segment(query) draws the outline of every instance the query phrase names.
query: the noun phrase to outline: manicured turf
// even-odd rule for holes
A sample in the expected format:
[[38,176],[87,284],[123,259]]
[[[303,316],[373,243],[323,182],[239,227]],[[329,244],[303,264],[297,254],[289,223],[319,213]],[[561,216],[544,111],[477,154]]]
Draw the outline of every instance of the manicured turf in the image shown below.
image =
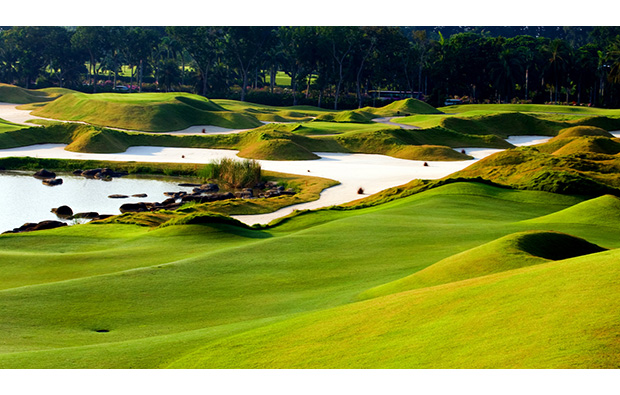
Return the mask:
[[[610,299],[617,298],[609,283],[618,281],[613,267],[581,261],[580,269],[561,272],[549,263],[444,285],[441,291],[431,288],[353,303],[361,292],[409,276],[442,260],[516,232],[544,227],[557,231],[573,230],[571,234],[611,249],[620,245],[615,233],[596,233],[597,222],[587,225],[537,223],[528,226],[523,221],[566,209],[583,199],[534,191],[515,191],[471,183],[456,183],[367,209],[343,211],[321,211],[295,217],[275,228],[253,230],[220,224],[170,226],[155,230],[127,225],[85,225],[30,234],[1,236],[0,327],[5,335],[0,350],[0,367],[277,367],[414,367],[613,366],[615,354],[598,351],[598,362],[584,354],[598,345],[598,339],[571,341],[572,333],[600,328],[603,339],[616,333],[605,324],[616,311]],[[515,346],[534,335],[533,331],[510,332],[505,322],[520,322],[518,329],[534,322],[541,340],[523,350]],[[468,327],[467,334],[444,345],[447,333],[453,333],[460,324],[477,321],[480,326]],[[557,296],[549,306],[535,301],[543,292],[557,292]],[[577,309],[578,319],[567,326],[568,309],[586,305],[588,310]],[[308,346],[299,348],[296,342],[280,339],[297,336]],[[557,347],[574,357],[557,359]],[[607,292],[598,301],[596,283]],[[525,283],[529,284],[519,303],[518,291]],[[476,360],[471,356],[484,349],[486,357]],[[521,352],[529,353],[532,359],[515,358]],[[236,352],[229,351],[238,340],[243,343]],[[550,350],[542,345],[551,340],[555,348]],[[537,281],[543,284],[539,291],[531,285]],[[346,335],[331,335],[329,327]],[[298,362],[291,362],[294,355],[304,355]],[[385,343],[378,334],[375,329],[387,335]],[[555,308],[560,302],[568,302],[565,308]],[[402,351],[385,353],[386,347]]]
[[4,133],[5,132],[19,130],[27,127],[27,126],[16,124],[0,119],[0,133]]
[[461,113],[469,111],[491,111],[493,112],[504,111],[529,112],[538,113],[583,114],[598,115],[620,115],[620,110],[612,110],[581,106],[552,105],[532,104],[467,104],[463,105],[457,105],[437,108],[444,113]]
[[26,89],[12,85],[0,83],[0,102],[4,102],[22,104],[40,102],[47,102],[67,93],[72,92],[71,90],[60,88],[50,88],[35,90]]
[[184,93],[148,93],[114,94],[109,93],[93,94],[74,93],[65,95],[41,108],[34,110],[33,115],[55,119],[86,122],[95,125],[154,132],[181,130],[193,125],[213,125],[222,127],[243,129],[259,126],[260,122],[251,115],[229,112],[218,105],[203,97]]

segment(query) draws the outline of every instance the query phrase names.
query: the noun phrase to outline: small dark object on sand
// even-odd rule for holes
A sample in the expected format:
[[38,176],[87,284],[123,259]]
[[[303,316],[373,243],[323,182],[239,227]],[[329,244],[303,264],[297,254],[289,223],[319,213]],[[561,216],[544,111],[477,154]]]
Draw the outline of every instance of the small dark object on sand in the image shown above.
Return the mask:
[[429,166],[427,162],[424,162],[423,166],[428,167]]
[[357,193],[361,195],[362,194],[364,194],[364,189],[360,187],[357,192]]

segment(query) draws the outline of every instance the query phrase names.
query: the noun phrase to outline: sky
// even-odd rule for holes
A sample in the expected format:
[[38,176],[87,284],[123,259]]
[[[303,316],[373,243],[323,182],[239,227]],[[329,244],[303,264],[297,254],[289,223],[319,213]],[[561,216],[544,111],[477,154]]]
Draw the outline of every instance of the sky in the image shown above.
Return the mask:
[[3,3],[0,15],[0,25],[52,25],[56,26],[103,25],[163,26],[168,25],[304,25],[409,26],[457,26],[461,25],[480,26],[525,26],[579,26],[618,25],[617,17],[620,6],[606,0],[591,0],[586,3],[568,0],[563,2],[532,0],[521,0],[514,2],[491,0],[392,0],[385,2],[350,0],[343,1],[323,0],[302,1],[282,0],[237,0],[233,1],[209,0],[193,0],[157,2],[110,0],[103,2],[89,2],[81,0],[21,1],[10,0]]

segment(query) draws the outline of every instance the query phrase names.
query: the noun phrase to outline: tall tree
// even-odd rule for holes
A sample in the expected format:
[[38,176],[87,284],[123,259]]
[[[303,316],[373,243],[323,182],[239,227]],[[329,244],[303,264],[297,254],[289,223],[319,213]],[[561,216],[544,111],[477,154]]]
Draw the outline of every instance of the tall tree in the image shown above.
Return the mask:
[[58,83],[60,87],[64,86],[66,80],[75,80],[78,75],[85,69],[84,63],[86,60],[81,51],[78,51],[71,43],[71,38],[72,34],[66,29],[61,27],[50,27],[47,36],[47,45],[45,49],[45,55],[47,63]]
[[334,110],[338,109],[339,96],[344,79],[345,67],[350,65],[350,56],[357,39],[357,27],[341,27],[331,26],[331,27],[321,27],[321,33],[328,42],[335,68],[336,84],[334,96]]
[[29,88],[31,82],[35,80],[43,70],[47,63],[45,55],[46,42],[46,37],[51,27],[15,27],[7,32],[6,38],[8,45],[13,47],[16,51],[17,56],[16,69],[18,73],[23,80],[24,87]]
[[76,49],[88,52],[89,62],[90,83],[93,89],[93,93],[95,93],[96,89],[98,69],[98,64],[103,58],[108,50],[109,50],[110,42],[109,36],[110,28],[99,26],[78,26],[74,34],[71,39],[71,42]]
[[554,97],[553,101],[557,103],[559,99],[560,83],[560,78],[567,68],[569,57],[569,48],[565,41],[560,39],[555,39],[546,46],[545,51],[547,55],[549,73],[554,82]]
[[223,29],[216,27],[191,27],[173,26],[166,29],[167,33],[181,44],[194,61],[196,67],[200,74],[202,82],[201,95],[206,96],[208,88],[208,82],[209,72],[216,62],[218,56],[221,51],[223,40]]
[[226,28],[227,38],[227,48],[230,56],[237,61],[242,80],[241,87],[241,95],[240,100],[245,101],[248,83],[248,74],[256,65],[264,50],[271,45],[273,45],[274,32],[274,28],[262,26],[236,26]]

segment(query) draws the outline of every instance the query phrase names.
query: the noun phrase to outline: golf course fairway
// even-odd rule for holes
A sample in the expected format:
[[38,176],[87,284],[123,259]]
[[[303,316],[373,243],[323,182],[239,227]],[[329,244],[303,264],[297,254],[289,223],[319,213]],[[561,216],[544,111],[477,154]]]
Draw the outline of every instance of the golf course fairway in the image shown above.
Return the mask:
[[[210,223],[152,228],[129,225],[95,223],[26,234],[0,236],[0,306],[3,341],[0,347],[0,366],[4,368],[417,368],[614,368],[618,366],[618,324],[620,256],[617,252],[619,223],[592,216],[586,224],[561,213],[604,205],[616,216],[619,209],[613,197],[596,200],[539,191],[519,191],[471,182],[456,182],[376,206],[354,210],[320,210],[291,217],[276,226],[251,229],[232,224]],[[461,277],[449,260],[458,254],[469,256],[461,265],[477,265],[476,255],[492,257],[496,267],[479,268]],[[562,240],[570,244],[579,239],[583,246],[567,255],[556,255],[563,244],[547,243],[543,253],[536,246],[543,240]],[[404,279],[432,269],[433,284],[411,286]],[[515,258],[505,251],[508,244],[517,246],[530,263],[513,265]]]

